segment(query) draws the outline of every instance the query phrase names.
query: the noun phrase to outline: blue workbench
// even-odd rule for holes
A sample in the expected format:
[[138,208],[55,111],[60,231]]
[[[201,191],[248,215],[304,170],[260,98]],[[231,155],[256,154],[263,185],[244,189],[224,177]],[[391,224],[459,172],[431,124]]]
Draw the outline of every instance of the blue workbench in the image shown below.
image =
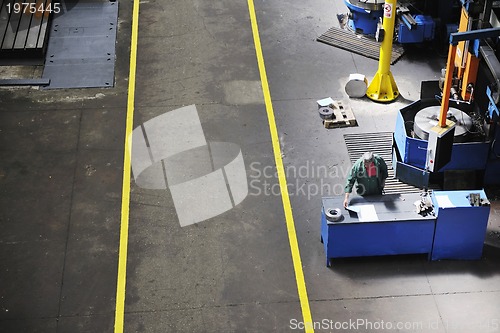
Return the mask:
[[[360,212],[360,214],[342,208],[342,218],[335,222],[327,221],[325,211],[343,207],[343,197],[322,197],[321,240],[324,245],[327,267],[333,258],[387,255],[414,254],[427,254],[430,260],[452,259],[459,260],[476,260],[481,258],[487,227],[490,208],[485,192],[481,190],[469,190],[465,191],[433,191],[431,197],[434,207],[434,214],[422,216],[416,212],[415,202],[420,201],[420,193],[415,193],[359,197],[352,197],[349,208]],[[468,198],[471,193],[478,194],[484,206],[472,206]]]
[[336,222],[327,221],[325,214],[325,209],[343,207],[343,197],[327,197],[323,198],[321,229],[321,239],[324,245],[327,266],[330,266],[331,259],[335,258],[350,257],[407,254],[431,254],[436,220],[432,215],[424,217],[417,213],[414,202],[420,200],[420,195],[416,193],[388,195],[362,197],[352,197],[349,207],[355,208],[364,207],[377,214],[367,214],[362,219],[358,214],[342,209],[343,216],[341,220]]

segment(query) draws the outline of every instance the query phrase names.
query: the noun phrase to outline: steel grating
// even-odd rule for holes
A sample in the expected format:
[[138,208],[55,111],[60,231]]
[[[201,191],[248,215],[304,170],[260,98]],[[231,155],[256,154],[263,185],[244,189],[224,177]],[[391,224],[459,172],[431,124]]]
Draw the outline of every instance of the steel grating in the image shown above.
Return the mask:
[[370,151],[381,156],[387,162],[389,176],[386,181],[385,192],[387,194],[395,194],[417,192],[421,192],[420,188],[404,183],[395,178],[392,163],[392,140],[393,132],[379,132],[376,133],[344,134],[344,140],[346,144],[350,160],[352,164],[361,157],[364,152]]
[[47,46],[48,34],[51,18],[54,12],[60,9],[59,5],[56,1],[48,0],[25,0],[21,1],[11,0],[2,0],[0,7],[0,58],[5,59],[15,59],[36,58],[43,59]]
[[[376,41],[337,27],[333,27],[316,39],[317,41],[352,52],[372,59],[379,60],[380,48],[380,44]],[[395,64],[404,53],[404,48],[399,45],[393,45],[393,48],[391,58],[391,64]]]
[[76,88],[109,87],[114,86],[115,49],[118,15],[118,1],[88,0],[82,1],[66,0],[61,2],[61,12],[55,15],[53,19],[50,38],[48,45],[46,61],[42,77],[50,80],[50,85],[43,89],[60,88]]

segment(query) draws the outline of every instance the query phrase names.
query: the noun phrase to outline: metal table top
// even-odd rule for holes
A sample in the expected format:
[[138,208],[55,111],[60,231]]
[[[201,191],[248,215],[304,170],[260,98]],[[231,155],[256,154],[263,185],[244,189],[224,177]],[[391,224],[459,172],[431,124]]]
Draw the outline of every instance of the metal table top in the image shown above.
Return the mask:
[[[343,217],[337,222],[332,222],[328,221],[328,224],[370,223],[379,222],[430,220],[437,218],[432,215],[422,216],[416,212],[415,202],[420,200],[420,193],[408,193],[404,194],[378,195],[362,197],[356,196],[352,197],[347,210],[343,208],[343,203],[344,197],[322,197],[323,209],[341,208]],[[350,210],[361,210],[362,214],[357,214]]]

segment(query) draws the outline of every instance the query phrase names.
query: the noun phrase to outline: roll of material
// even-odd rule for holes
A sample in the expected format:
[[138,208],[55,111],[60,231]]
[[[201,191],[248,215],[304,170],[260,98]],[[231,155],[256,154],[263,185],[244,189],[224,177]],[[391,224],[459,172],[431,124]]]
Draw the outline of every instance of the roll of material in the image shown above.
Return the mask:
[[[440,106],[430,106],[425,108],[424,108],[417,112],[414,119],[414,130],[416,135],[423,140],[428,140],[429,132],[439,123]],[[464,112],[458,109],[450,107],[447,113],[447,119],[451,120],[455,122],[454,142],[464,142],[466,136],[470,131],[472,127],[472,118]]]
[[349,79],[345,87],[345,90],[348,96],[354,98],[360,98],[365,96],[367,90],[368,82],[366,78],[363,74],[350,74]]
[[327,220],[331,222],[338,222],[343,217],[342,212],[340,208],[326,208],[324,209],[325,215]]
[[332,119],[334,116],[334,111],[332,108],[328,107],[320,107],[318,111],[321,118],[324,119]]

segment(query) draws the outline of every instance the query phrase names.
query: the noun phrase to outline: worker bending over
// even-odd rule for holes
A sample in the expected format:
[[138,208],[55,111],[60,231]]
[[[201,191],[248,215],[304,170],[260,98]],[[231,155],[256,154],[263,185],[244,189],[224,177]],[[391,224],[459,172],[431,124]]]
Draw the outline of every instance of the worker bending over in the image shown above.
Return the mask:
[[356,193],[362,196],[371,195],[378,195],[382,194],[385,185],[385,181],[388,176],[388,171],[387,166],[383,158],[376,154],[370,152],[366,152],[355,162],[350,171],[346,182],[345,191],[344,207],[347,208],[349,201],[349,196],[355,183],[357,183],[356,188]]

